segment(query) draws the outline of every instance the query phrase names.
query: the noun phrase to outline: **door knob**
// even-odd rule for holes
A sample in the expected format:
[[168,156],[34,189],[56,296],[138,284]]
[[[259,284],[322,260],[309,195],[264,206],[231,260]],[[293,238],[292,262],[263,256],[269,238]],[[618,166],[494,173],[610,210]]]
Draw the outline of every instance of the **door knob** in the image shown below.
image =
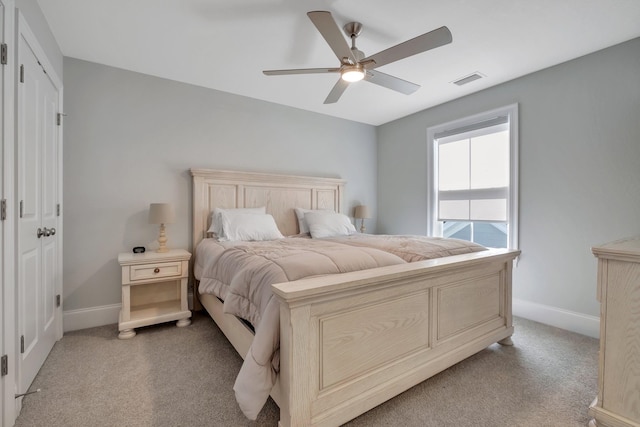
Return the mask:
[[50,230],[50,233],[52,236],[56,234],[56,229],[52,227]]
[[37,231],[37,238],[41,238],[45,233],[44,232],[41,228],[38,228]]
[[45,227],[43,231],[44,232],[44,236],[47,237],[51,235],[51,230]]

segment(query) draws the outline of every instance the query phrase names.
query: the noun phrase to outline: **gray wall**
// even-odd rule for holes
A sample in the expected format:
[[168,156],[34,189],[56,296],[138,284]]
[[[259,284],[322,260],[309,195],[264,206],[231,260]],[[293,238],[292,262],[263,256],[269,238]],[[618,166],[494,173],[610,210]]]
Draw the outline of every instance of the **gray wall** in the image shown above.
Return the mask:
[[592,245],[640,234],[640,77],[640,38],[503,84],[378,127],[378,232],[426,234],[427,196],[426,127],[514,103],[519,103],[520,179],[520,239],[521,259],[514,271],[514,298],[593,316],[599,316],[599,306],[596,300],[596,261],[589,250]]
[[64,58],[65,107],[66,113],[64,133],[64,311],[118,304],[121,300],[120,270],[116,259],[119,252],[128,251],[136,245],[153,247],[159,228],[146,222],[150,202],[171,202],[176,206],[177,222],[167,226],[168,247],[190,248],[191,242],[191,188],[188,168],[195,167],[340,177],[347,180],[345,205],[350,216],[355,205],[363,203],[376,208],[376,132],[374,127],[247,98],[69,58]]

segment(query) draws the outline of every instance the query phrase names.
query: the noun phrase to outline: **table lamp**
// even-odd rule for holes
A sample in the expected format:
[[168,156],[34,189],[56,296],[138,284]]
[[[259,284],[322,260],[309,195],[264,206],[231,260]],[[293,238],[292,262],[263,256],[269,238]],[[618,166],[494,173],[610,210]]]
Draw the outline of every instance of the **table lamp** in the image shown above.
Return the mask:
[[149,224],[160,224],[160,233],[158,238],[159,246],[156,252],[166,252],[169,250],[166,245],[167,239],[165,232],[165,224],[167,224],[175,222],[175,213],[172,205],[168,203],[151,203],[149,210]]
[[364,223],[364,219],[371,218],[371,215],[367,206],[363,205],[360,205],[355,207],[355,212],[354,217],[361,220],[360,232],[363,233],[367,230],[366,229]]

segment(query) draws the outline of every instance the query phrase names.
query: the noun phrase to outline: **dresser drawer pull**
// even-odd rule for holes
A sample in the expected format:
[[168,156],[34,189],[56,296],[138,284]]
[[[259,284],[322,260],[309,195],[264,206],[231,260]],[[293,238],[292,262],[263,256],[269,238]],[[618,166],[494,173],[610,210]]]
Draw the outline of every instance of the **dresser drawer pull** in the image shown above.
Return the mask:
[[153,271],[155,272],[153,273],[157,273],[156,274],[160,272],[160,270],[157,266]]

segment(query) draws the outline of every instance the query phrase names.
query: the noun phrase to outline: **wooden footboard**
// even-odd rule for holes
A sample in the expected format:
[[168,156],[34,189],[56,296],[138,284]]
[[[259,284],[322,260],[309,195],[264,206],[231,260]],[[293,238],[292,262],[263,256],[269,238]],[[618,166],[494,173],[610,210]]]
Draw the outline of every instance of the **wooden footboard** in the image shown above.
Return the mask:
[[280,384],[282,395],[279,404],[281,413],[280,426],[338,426],[498,341],[508,344],[513,333],[511,307],[511,263],[520,251],[492,250],[481,252],[331,276],[320,277],[273,285],[273,291],[280,302]]

